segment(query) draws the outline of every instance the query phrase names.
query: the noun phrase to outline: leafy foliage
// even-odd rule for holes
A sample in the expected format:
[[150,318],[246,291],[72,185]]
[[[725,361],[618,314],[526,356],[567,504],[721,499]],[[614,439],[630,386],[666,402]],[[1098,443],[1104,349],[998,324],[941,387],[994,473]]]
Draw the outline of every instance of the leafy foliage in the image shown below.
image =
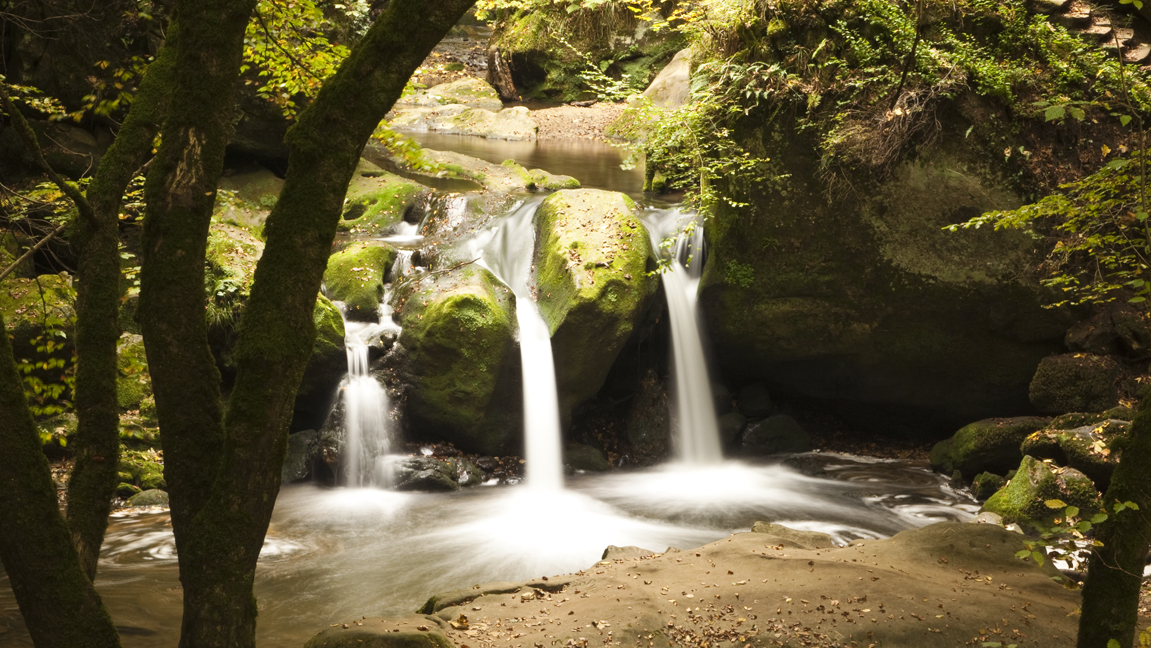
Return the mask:
[[[71,395],[75,386],[75,347],[68,343],[66,329],[71,328],[74,322],[65,320],[57,316],[47,315],[41,323],[41,329],[31,341],[35,356],[17,359],[17,368],[22,375],[30,411],[38,418],[46,418],[72,410]],[[46,443],[52,440],[50,436],[41,440]]]
[[1095,173],[1079,181],[1062,186],[1059,192],[1014,210],[990,212],[948,229],[983,227],[1025,229],[1034,233],[1041,226],[1052,223],[1057,239],[1043,266],[1047,275],[1043,283],[1059,290],[1063,296],[1054,305],[1111,301],[1130,290],[1136,295],[1128,300],[1134,303],[1144,302],[1151,293],[1151,227],[1143,198],[1144,186],[1137,159],[1143,157],[1143,152],[1135,152],[1132,157],[1113,160]]

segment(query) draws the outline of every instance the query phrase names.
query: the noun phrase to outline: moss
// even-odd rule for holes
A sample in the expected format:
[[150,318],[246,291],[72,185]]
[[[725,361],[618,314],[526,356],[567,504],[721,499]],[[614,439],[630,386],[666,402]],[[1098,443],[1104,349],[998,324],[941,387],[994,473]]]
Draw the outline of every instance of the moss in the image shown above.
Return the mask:
[[345,313],[349,319],[373,321],[378,318],[378,306],[383,297],[387,275],[396,257],[395,249],[387,245],[369,242],[357,242],[330,257],[324,276],[324,283],[327,293],[333,300],[345,302]]
[[982,501],[986,500],[1005,485],[1007,480],[1002,476],[987,472],[984,472],[977,475],[973,480],[971,488],[973,496],[978,500]]
[[458,270],[421,281],[400,294],[396,311],[402,318],[403,329],[399,342],[408,351],[413,379],[413,389],[409,398],[409,413],[423,435],[454,442],[459,448],[496,455],[515,446],[519,436],[519,364],[514,342],[514,306],[506,290],[488,270],[469,269],[468,273]]
[[646,311],[657,288],[657,279],[647,273],[651,247],[646,230],[636,215],[635,203],[622,194],[597,190],[580,189],[557,192],[544,201],[536,214],[537,240],[535,262],[538,306],[551,334],[562,412],[597,392],[617,355]]
[[1117,381],[1121,370],[1115,360],[1110,357],[1087,354],[1064,354],[1045,358],[1040,363],[1030,384],[1030,400],[1039,411],[1050,414],[1063,414],[1069,412],[1098,412],[1114,407],[1118,399]]
[[117,363],[118,367],[117,386],[117,405],[123,409],[139,409],[144,399],[152,395],[151,381],[143,341],[140,335],[123,334],[117,348]]
[[1023,456],[1019,446],[1028,436],[1048,424],[1049,419],[1038,417],[1016,417],[981,420],[963,427],[950,438],[935,445],[929,454],[932,468],[945,474],[958,470],[968,479],[983,471],[1002,475],[1018,465]]
[[43,329],[45,322],[65,322],[65,331],[70,339],[72,332],[71,323],[75,316],[74,305],[76,293],[66,278],[60,275],[41,275],[35,278],[27,279],[7,277],[0,284],[0,309],[4,314],[7,331],[13,338],[13,347],[17,358],[26,357],[31,350],[28,342],[38,336]]
[[362,165],[360,171],[349,188],[341,222],[337,230],[360,236],[379,236],[389,228],[402,221],[428,191],[427,187],[381,170],[378,174]]
[[1060,465],[1072,467],[1088,476],[1102,492],[1108,487],[1120,454],[1118,450],[1126,439],[1130,426],[1127,422],[1116,420],[1105,420],[1100,422],[1070,429],[1048,428],[1029,435],[1020,446],[1022,452],[1042,460],[1049,459]]
[[146,450],[142,451],[125,449],[121,453],[121,458],[117,466],[118,477],[122,485],[127,484],[137,487],[141,490],[146,490],[159,488],[163,489],[167,487],[163,472],[164,468],[162,456],[154,450]]
[[1025,456],[1013,478],[1001,489],[989,498],[981,510],[998,513],[1006,523],[1016,522],[1027,530],[1044,529],[1053,525],[1054,520],[1062,511],[1049,508],[1045,502],[1054,498],[1080,508],[1082,517],[1088,518],[1100,509],[1100,497],[1090,479],[1072,468],[1052,468],[1045,463],[1029,456]]

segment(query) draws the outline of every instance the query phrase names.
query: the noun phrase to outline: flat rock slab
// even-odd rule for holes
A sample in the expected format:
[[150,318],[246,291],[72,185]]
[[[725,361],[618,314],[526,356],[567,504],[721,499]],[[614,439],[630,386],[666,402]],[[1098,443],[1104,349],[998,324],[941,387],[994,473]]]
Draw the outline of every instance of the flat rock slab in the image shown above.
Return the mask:
[[449,134],[469,135],[487,138],[520,141],[533,141],[537,139],[538,124],[533,120],[528,109],[522,106],[503,109],[497,112],[458,104],[452,104],[436,107],[423,107],[401,110],[389,119],[389,126],[396,131],[407,131],[422,132],[431,131]]
[[654,647],[715,645],[952,647],[994,641],[1021,646],[1074,646],[1080,595],[1054,582],[1055,570],[1015,559],[1023,537],[990,525],[941,523],[879,541],[861,541],[839,548],[799,548],[811,542],[791,542],[787,533],[741,533],[694,550],[597,563],[594,567],[566,578],[567,586],[557,593],[528,587],[474,597],[455,607],[441,607],[433,618],[455,646],[494,647],[637,645]]
[[331,624],[330,628],[316,635],[305,644],[305,648],[453,648],[453,644],[442,632],[442,626],[438,620],[427,617],[410,615],[399,619],[366,618]]

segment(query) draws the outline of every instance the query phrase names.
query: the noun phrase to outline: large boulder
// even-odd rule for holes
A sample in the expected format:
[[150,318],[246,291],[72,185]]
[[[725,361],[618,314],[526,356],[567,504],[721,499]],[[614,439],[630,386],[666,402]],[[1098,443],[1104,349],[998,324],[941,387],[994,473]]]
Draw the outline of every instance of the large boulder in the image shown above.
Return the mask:
[[983,471],[1004,475],[1019,464],[1023,456],[1019,446],[1029,435],[1048,425],[1049,419],[1038,417],[1014,417],[985,419],[964,426],[950,438],[936,444],[931,450],[930,461],[933,469],[949,476],[958,469],[968,480]]
[[384,295],[384,284],[388,279],[388,274],[396,257],[396,250],[388,245],[372,241],[359,241],[330,256],[324,276],[324,284],[327,294],[335,301],[342,301],[345,305],[345,315],[349,320],[362,321],[378,321],[379,305]]
[[389,127],[397,131],[433,132],[477,136],[485,138],[518,141],[535,141],[539,127],[526,107],[518,106],[501,110],[497,112],[458,104],[452,104],[447,106],[411,108],[397,113],[389,122]]
[[417,220],[422,202],[427,199],[430,190],[422,185],[388,172],[365,160],[361,160],[349,185],[341,221],[338,226],[339,231],[366,237],[386,234],[399,223],[405,220]]
[[1119,396],[1117,384],[1121,370],[1119,364],[1111,357],[1081,353],[1056,355],[1043,358],[1035,372],[1030,384],[1030,399],[1035,408],[1046,414],[1064,414],[1070,412],[1099,412],[1115,406]]
[[457,104],[497,112],[504,107],[496,90],[485,81],[475,78],[467,78],[441,84],[414,93],[397,101],[395,105],[398,111],[411,107],[421,107]]
[[1130,422],[1114,419],[1107,419],[1099,422],[1066,429],[1051,426],[1030,435],[1023,441],[1020,448],[1023,453],[1041,460],[1048,459],[1059,465],[1074,468],[1089,477],[1101,492],[1105,492],[1110,483],[1110,479],[1119,459],[1119,450],[1130,429]]
[[642,94],[653,106],[669,109],[675,109],[687,104],[690,92],[690,76],[691,48],[678,51],[669,63],[665,66]]
[[981,511],[989,511],[1000,515],[1005,523],[1017,523],[1026,530],[1043,530],[1052,526],[1055,518],[1062,515],[1062,508],[1047,507],[1046,501],[1059,500],[1080,509],[1082,517],[1088,518],[1099,510],[1101,500],[1098,492],[1090,479],[1082,473],[1072,468],[1055,467],[1029,456],[1025,456],[1011,480],[984,503]]
[[219,179],[215,216],[221,220],[232,220],[242,224],[261,228],[278,198],[285,181],[264,167],[252,167],[229,170]]
[[793,417],[781,413],[749,425],[744,430],[740,448],[744,454],[757,456],[784,453],[805,452],[812,449],[811,437]]
[[519,354],[515,344],[514,300],[510,292],[486,269],[468,266],[398,286],[394,310],[403,328],[397,345],[406,351],[407,409],[411,433],[420,437],[451,442],[461,449],[478,453],[498,455],[518,446],[521,435],[522,402]]
[[345,331],[343,318],[337,306],[321,293],[317,298],[314,308],[313,319],[316,329],[316,339],[296,397],[293,427],[297,429],[317,428],[322,425],[334,399],[337,386],[342,377],[347,373],[347,360],[345,344]]
[[595,394],[602,385],[615,359],[650,305],[658,284],[656,278],[647,274],[651,247],[646,230],[637,215],[635,203],[623,194],[598,190],[581,189],[559,191],[546,199],[536,213],[537,240],[534,259],[537,298],[540,312],[551,331],[562,417],[566,420],[573,406]]
[[652,369],[648,369],[640,380],[638,388],[635,393],[626,420],[626,438],[631,448],[631,460],[641,465],[650,465],[666,459],[670,451],[671,441],[670,403],[667,383]]
[[1065,343],[1068,349],[1073,352],[1100,355],[1124,354],[1130,357],[1145,357],[1151,347],[1151,330],[1146,321],[1144,314],[1129,304],[1122,302],[1112,302],[1099,307],[1099,311],[1094,316],[1079,323],[1069,329],[1065,338]]
[[761,148],[789,176],[780,182],[753,185],[745,207],[720,203],[708,224],[709,253],[700,290],[700,301],[721,373],[728,384],[763,380],[797,395],[826,401],[853,426],[934,434],[1005,411],[1028,411],[1027,386],[1038,361],[1058,348],[1069,322],[1061,311],[1044,309],[1039,285],[1026,279],[1040,255],[1034,240],[1020,232],[979,230],[943,231],[944,227],[990,210],[1015,207],[1022,201],[978,154],[946,139],[895,167],[881,181],[860,178],[869,189],[832,201],[818,153],[803,136],[783,126],[753,131],[764,136],[747,145]]

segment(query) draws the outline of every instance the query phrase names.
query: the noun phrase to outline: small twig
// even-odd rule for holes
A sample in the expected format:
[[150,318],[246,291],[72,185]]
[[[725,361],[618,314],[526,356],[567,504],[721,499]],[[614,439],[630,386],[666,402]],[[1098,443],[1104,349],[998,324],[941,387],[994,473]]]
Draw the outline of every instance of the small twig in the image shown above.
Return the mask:
[[480,261],[481,257],[478,257],[470,261],[464,261],[457,264],[448,268],[440,270],[427,272],[425,276],[432,276],[449,272],[464,266]]
[[92,226],[98,225],[92,208],[82,193],[77,188],[60,177],[43,156],[43,152],[37,141],[35,133],[22,114],[15,107],[3,81],[0,81],[0,103],[13,122],[19,135],[27,147],[34,155],[38,164],[44,172],[76,205],[81,217]]
[[45,245],[53,238],[64,231],[68,223],[63,223],[42,239],[21,256],[2,272],[0,272],[0,280],[2,280],[13,271],[22,263],[34,253]]

